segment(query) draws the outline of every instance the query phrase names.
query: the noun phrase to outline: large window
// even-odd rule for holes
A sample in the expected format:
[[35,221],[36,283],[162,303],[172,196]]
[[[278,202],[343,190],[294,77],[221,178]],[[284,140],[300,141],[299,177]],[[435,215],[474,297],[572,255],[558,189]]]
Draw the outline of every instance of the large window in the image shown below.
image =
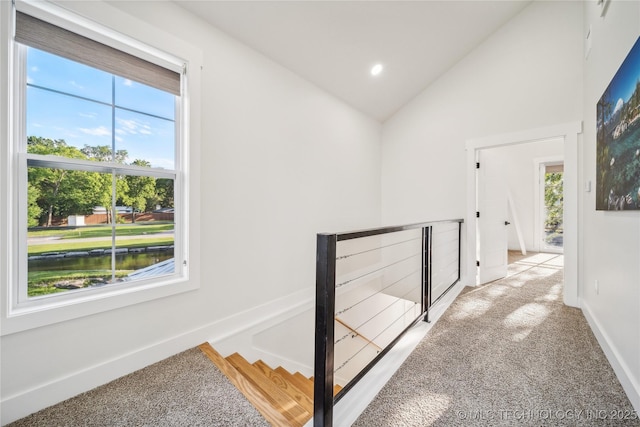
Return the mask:
[[183,277],[186,264],[183,217],[183,131],[182,64],[159,65],[153,61],[153,50],[144,52],[144,58],[105,44],[103,35],[100,42],[18,11],[15,18],[14,68],[15,130],[13,134],[15,182],[18,203],[15,225],[19,228],[14,263],[17,267],[16,283],[12,293],[12,307],[36,307],[83,299],[88,295],[104,295],[167,283]]

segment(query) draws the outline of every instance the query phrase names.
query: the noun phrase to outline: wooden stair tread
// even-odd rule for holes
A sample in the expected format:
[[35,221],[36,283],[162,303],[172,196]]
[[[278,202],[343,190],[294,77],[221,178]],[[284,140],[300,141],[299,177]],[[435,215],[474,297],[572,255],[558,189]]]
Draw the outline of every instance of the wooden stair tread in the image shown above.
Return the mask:
[[[280,367],[280,372],[271,368],[261,360],[257,360],[253,365],[258,369],[275,384],[303,407],[309,414],[313,414],[313,397],[310,397],[291,382],[286,375],[288,372]],[[281,372],[286,372],[286,374],[282,374]]]
[[245,376],[248,381],[253,383],[257,388],[263,391],[264,397],[267,400],[287,419],[292,426],[302,426],[311,418],[312,414],[307,411],[295,400],[282,390],[268,378],[257,368],[251,364],[242,357],[238,353],[234,353],[225,359],[236,369]]
[[272,404],[264,398],[261,390],[244,377],[241,373],[224,358],[208,343],[203,343],[198,348],[225,374],[238,390],[240,390],[249,401],[265,418],[271,425],[285,427],[291,425],[289,421],[285,416],[272,406]]
[[309,397],[313,399],[314,393],[314,388],[313,381],[296,371],[292,376],[295,381],[294,385],[295,384],[300,390],[305,392]]

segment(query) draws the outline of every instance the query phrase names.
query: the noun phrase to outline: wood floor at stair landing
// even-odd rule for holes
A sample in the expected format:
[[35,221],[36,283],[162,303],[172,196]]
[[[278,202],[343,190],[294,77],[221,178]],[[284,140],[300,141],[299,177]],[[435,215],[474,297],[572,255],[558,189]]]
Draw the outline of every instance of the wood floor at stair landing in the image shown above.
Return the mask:
[[287,394],[276,385],[257,368],[252,365],[236,352],[226,358],[232,366],[244,375],[246,379],[250,381],[264,393],[264,397],[289,421],[291,426],[302,426],[313,416]]
[[297,387],[290,379],[292,375],[282,368],[280,366],[280,371],[276,371],[270,368],[267,364],[260,360],[259,360],[252,364],[258,369],[276,385],[291,397],[311,415],[313,412],[313,398],[310,397]]
[[[198,346],[218,367],[272,425],[286,427],[301,427],[312,418],[313,410],[313,398],[314,392],[313,377],[309,378],[298,372],[291,373],[282,367],[272,368],[260,359],[252,364],[237,353],[231,355],[224,358],[207,343]],[[342,388],[338,385],[334,385],[334,395],[338,393]]]
[[286,417],[282,414],[267,400],[263,397],[263,392],[249,381],[239,372],[223,357],[207,343],[199,345],[200,350],[225,374],[234,385],[253,405],[265,418],[272,426],[285,427],[292,425]]

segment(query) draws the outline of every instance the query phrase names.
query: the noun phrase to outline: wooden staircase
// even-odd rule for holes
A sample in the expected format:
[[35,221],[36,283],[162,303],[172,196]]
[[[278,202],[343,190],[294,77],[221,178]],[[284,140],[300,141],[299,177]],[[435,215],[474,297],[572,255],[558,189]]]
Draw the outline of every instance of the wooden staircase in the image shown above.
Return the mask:
[[[308,378],[298,372],[292,374],[282,367],[272,368],[260,360],[250,363],[237,353],[224,358],[208,343],[204,343],[198,346],[244,395],[265,418],[268,422],[275,426],[289,426],[300,427],[307,423],[312,417],[313,411],[313,378]],[[341,387],[337,385],[334,388],[334,394],[340,391]]]

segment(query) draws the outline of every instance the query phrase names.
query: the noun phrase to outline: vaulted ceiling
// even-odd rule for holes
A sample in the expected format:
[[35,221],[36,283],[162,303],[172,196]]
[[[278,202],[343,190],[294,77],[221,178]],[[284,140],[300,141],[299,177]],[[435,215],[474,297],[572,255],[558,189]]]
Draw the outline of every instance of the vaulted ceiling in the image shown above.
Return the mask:
[[[499,28],[525,8],[531,2],[523,0],[481,1],[241,1],[207,1],[175,0],[179,5],[203,18],[208,22],[366,114],[380,121],[384,121],[465,56]],[[377,76],[372,76],[370,70],[377,63],[383,64],[383,71]]]

